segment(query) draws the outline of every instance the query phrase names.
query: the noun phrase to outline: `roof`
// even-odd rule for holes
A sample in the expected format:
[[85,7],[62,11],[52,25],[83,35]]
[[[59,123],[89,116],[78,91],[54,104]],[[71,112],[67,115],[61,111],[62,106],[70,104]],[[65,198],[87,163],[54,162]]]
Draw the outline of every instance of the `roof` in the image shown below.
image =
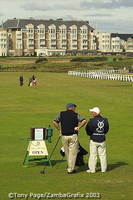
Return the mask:
[[128,38],[133,38],[133,34],[123,34],[115,33],[111,33],[111,37],[118,37],[123,40],[128,40]]
[[13,18],[15,19],[9,19],[3,23],[3,27],[6,28],[25,28],[25,26],[29,24],[33,24],[35,27],[35,29],[38,25],[43,24],[47,27],[46,28],[50,25],[53,24],[58,28],[60,26],[64,24],[65,25],[68,27],[73,26],[71,25],[76,25],[78,28],[84,25],[86,25],[90,30],[94,30],[95,29],[90,26],[88,21],[84,21],[68,20],[56,19],[58,20],[49,19],[51,20],[37,19],[32,19],[34,18],[26,19],[19,19]]

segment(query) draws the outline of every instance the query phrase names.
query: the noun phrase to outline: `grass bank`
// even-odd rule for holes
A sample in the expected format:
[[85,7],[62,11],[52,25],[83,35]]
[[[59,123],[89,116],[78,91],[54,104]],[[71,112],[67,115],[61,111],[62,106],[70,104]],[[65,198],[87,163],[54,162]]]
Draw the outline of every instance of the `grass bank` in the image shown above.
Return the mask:
[[[0,71],[3,72],[25,72],[23,71],[32,72],[66,72],[73,69],[77,70],[104,69],[112,69],[125,68],[133,70],[132,68],[133,64],[133,58],[129,57],[110,57],[105,56],[100,57],[96,56],[97,57],[47,57],[47,61],[39,63],[36,63],[36,62],[38,58],[32,57],[26,58],[28,57],[14,57],[0,58]],[[109,57],[113,60],[112,62],[108,61],[110,60]]]

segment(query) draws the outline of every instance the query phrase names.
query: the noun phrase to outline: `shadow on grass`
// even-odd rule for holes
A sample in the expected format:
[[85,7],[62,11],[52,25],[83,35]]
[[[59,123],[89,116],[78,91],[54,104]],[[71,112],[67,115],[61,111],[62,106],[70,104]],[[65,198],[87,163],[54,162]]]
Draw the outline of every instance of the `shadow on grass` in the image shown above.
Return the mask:
[[[108,164],[108,168],[107,171],[111,171],[116,168],[126,165],[128,165],[128,163],[124,162],[119,162],[112,164]],[[83,171],[86,171],[88,169],[88,165],[87,164],[83,166],[82,166],[77,169],[77,173],[79,173]],[[101,171],[101,168],[98,167],[100,167],[100,163],[98,161],[97,166],[99,169],[95,170],[98,172]]]
[[62,159],[60,160],[52,160],[51,162],[53,167],[54,166],[58,164],[60,164],[67,161]]
[[82,166],[80,166],[76,169],[77,173],[79,173],[83,171],[86,171],[88,169],[88,165],[86,164]]
[[126,165],[128,165],[128,163],[124,162],[119,162],[112,164],[108,164],[108,171],[111,171],[116,168]]
[[[49,166],[50,168],[50,164],[48,162],[40,161],[41,162],[37,161],[33,161],[31,162],[30,160],[28,167],[32,167],[41,166]],[[51,163],[52,167],[53,167],[58,164],[58,165],[64,162],[65,162],[67,161],[62,159],[60,160],[51,160]]]
[[[111,171],[115,169],[116,168],[118,168],[125,165],[128,165],[128,163],[124,162],[119,162],[121,161],[111,164],[108,164],[107,169],[107,171]],[[97,169],[97,172],[101,171],[101,166],[99,162],[98,161],[97,167],[100,169]]]

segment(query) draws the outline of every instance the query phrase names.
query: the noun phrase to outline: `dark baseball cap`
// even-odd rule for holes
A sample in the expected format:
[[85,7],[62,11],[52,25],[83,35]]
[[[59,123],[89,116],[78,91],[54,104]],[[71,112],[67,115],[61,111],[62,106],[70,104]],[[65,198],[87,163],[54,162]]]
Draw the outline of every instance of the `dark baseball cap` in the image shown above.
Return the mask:
[[77,107],[77,105],[73,103],[68,103],[66,106],[66,108]]

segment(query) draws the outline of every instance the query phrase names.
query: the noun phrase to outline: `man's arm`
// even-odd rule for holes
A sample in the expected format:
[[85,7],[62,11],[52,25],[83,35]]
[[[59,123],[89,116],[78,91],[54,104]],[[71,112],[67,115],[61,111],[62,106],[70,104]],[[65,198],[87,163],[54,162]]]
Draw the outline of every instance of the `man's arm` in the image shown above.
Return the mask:
[[55,127],[59,132],[59,135],[61,135],[61,131],[60,122],[60,114],[54,119],[53,123]]
[[55,121],[53,121],[53,123],[55,127],[59,132],[59,136],[63,135],[61,133],[61,131],[60,124]]
[[91,121],[90,119],[85,128],[87,135],[90,135],[88,136],[92,135],[93,132],[92,127]]
[[85,119],[83,120],[82,120],[80,124],[76,127],[75,126],[74,130],[77,131],[84,126],[87,122],[87,120]]
[[53,121],[53,123],[55,127],[59,132],[60,130],[60,124],[55,121]]
[[104,133],[106,134],[109,130],[109,123],[107,118],[105,118],[105,122]]

